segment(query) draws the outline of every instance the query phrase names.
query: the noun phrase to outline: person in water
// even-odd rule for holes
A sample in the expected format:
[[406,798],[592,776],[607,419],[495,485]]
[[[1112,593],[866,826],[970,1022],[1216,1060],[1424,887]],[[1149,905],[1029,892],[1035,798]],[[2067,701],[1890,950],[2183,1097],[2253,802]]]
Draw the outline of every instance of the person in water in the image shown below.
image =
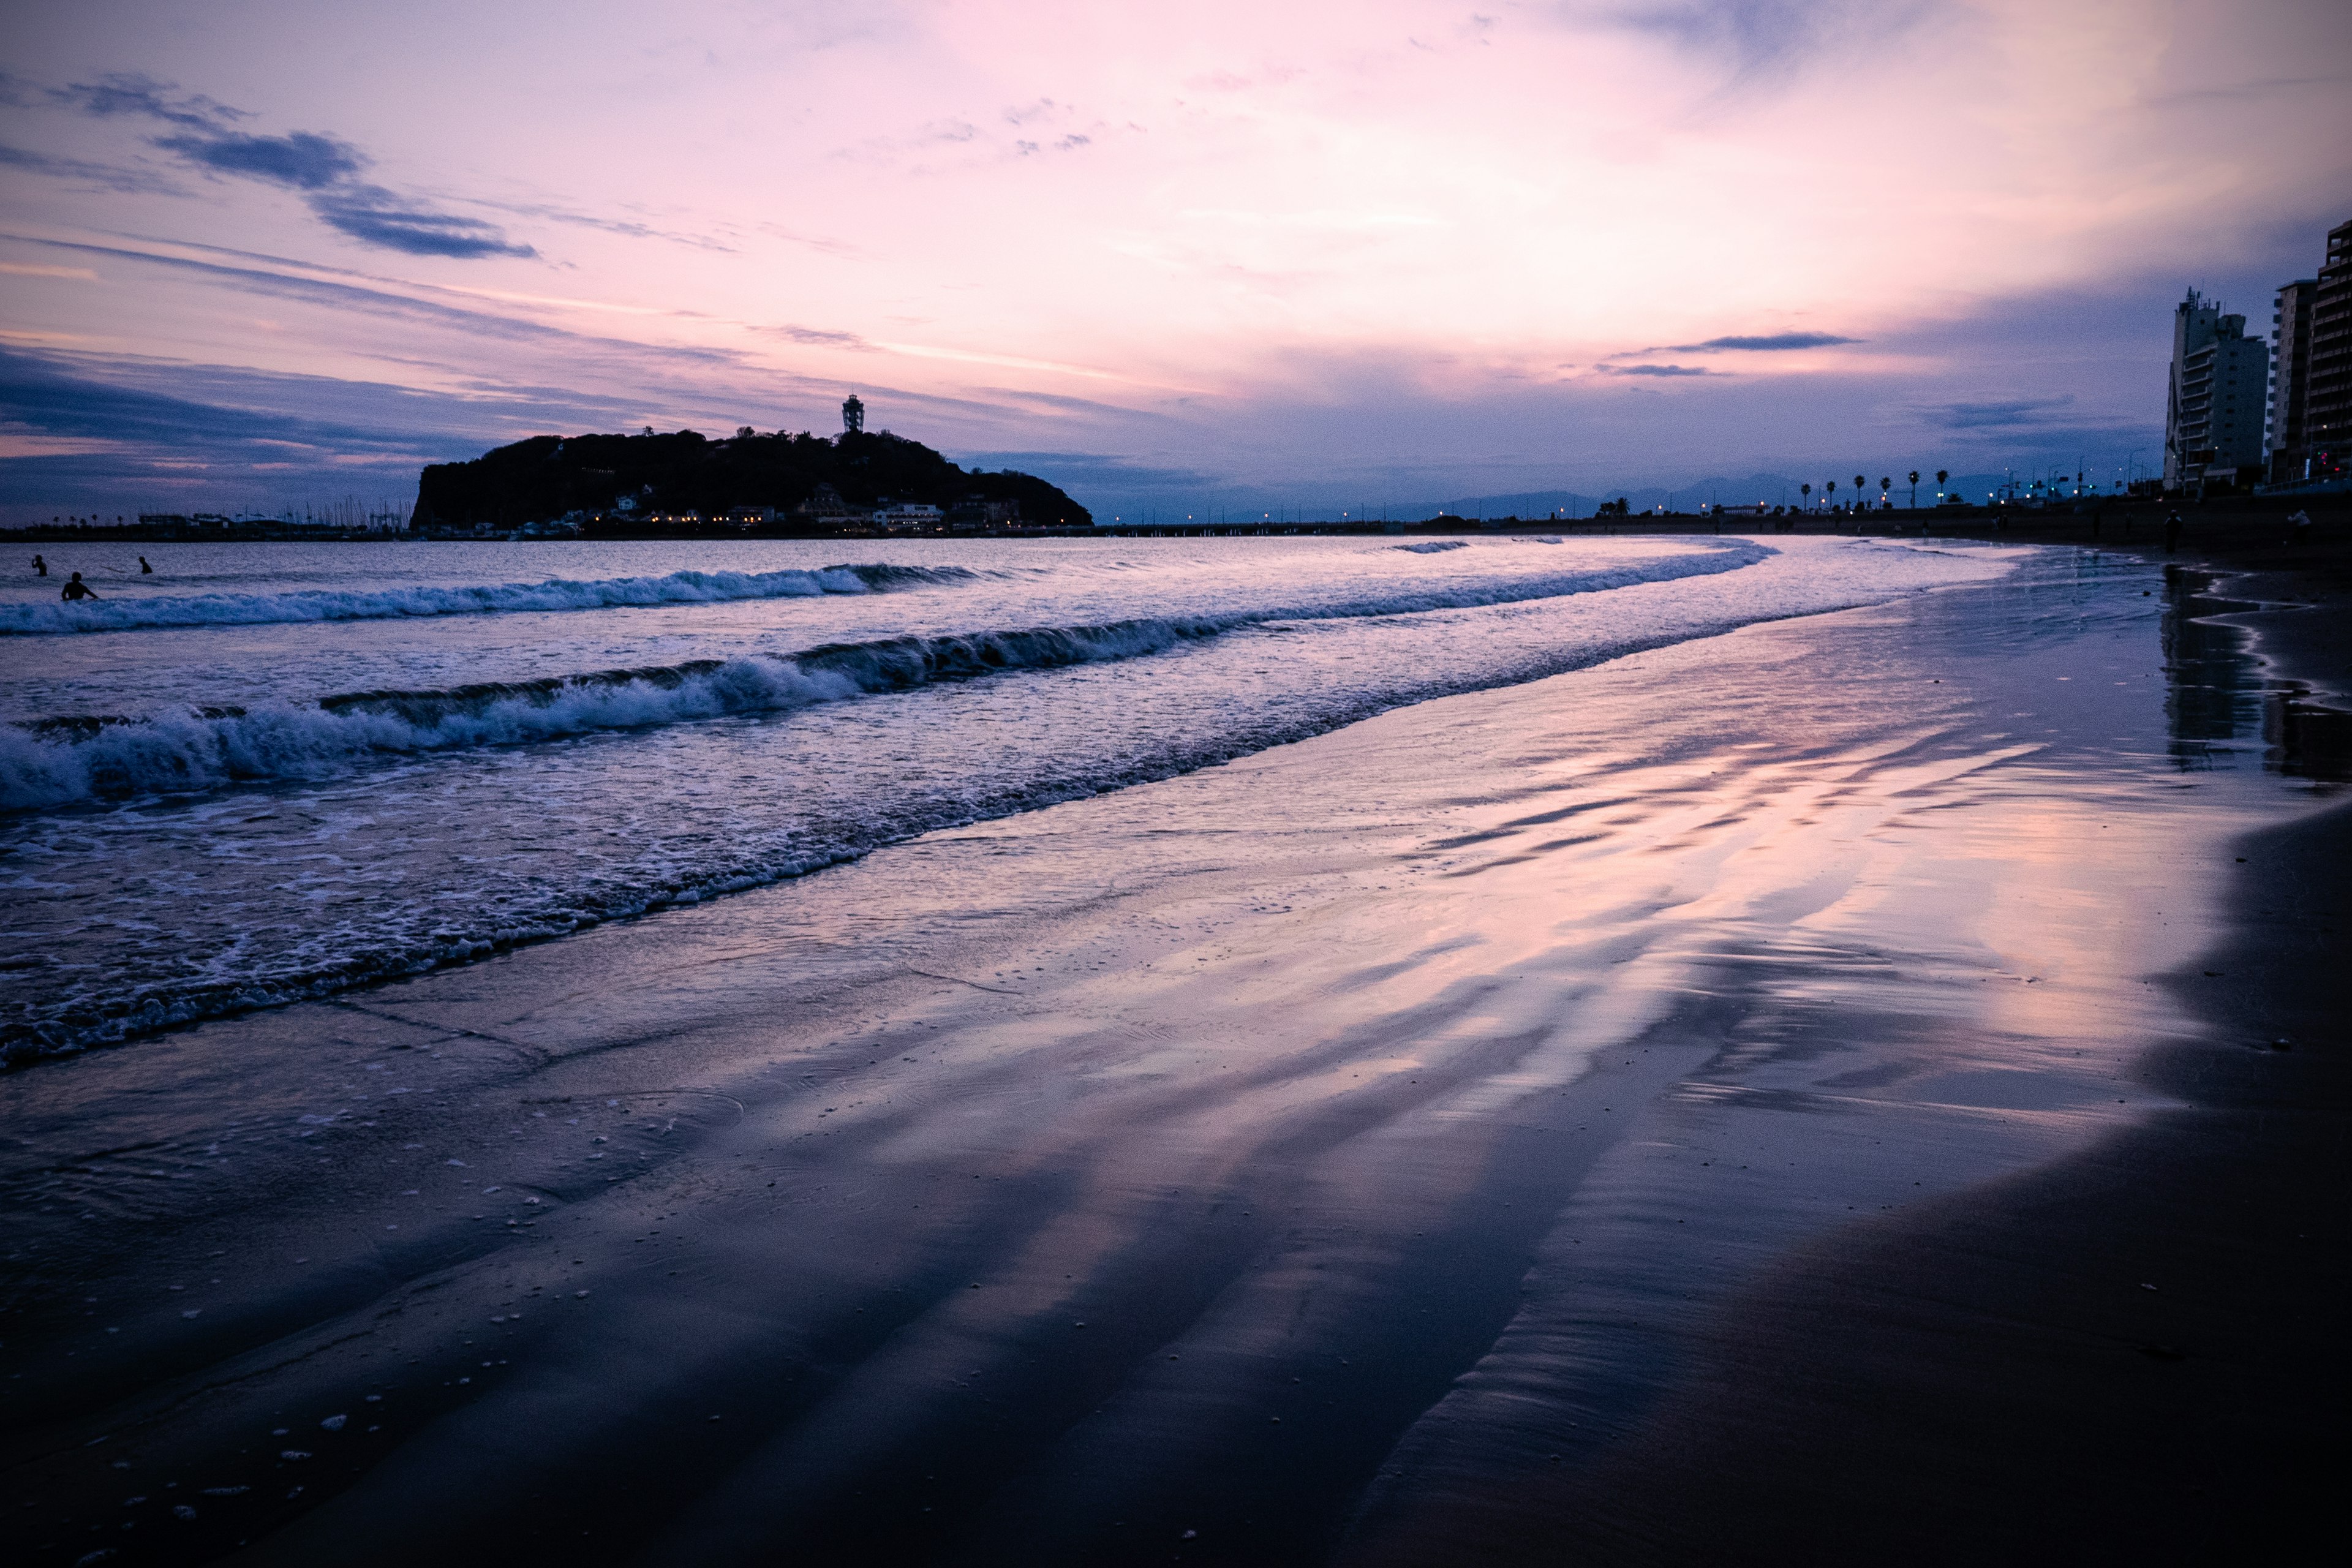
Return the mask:
[[37,553],[31,560],[37,577],[45,578],[49,574],[44,557]]
[[153,569],[143,555],[137,558],[141,566],[142,574],[152,574]]
[[82,581],[81,573],[72,572],[68,582],[62,588],[61,598],[69,602],[86,599],[96,600],[99,596]]

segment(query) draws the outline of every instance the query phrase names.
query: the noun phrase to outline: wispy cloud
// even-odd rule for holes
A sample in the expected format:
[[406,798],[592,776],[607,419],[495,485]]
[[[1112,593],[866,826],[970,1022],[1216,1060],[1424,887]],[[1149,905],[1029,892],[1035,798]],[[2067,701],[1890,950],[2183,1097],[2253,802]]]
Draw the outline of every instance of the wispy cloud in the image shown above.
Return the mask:
[[159,81],[138,73],[114,73],[101,77],[96,83],[79,83],[50,90],[49,97],[95,117],[128,116],[149,119],[194,130],[217,131],[253,116],[202,95],[178,95],[176,84]]
[[422,464],[469,458],[498,445],[547,430],[628,427],[649,413],[636,405],[561,388],[500,386],[474,393],[427,393],[388,384],[89,353],[0,349],[0,416],[21,455],[0,458],[0,513],[21,518],[84,506],[115,514],[161,500],[169,505],[226,510],[362,487],[396,500],[412,492]]
[[363,243],[408,254],[467,258],[499,255],[527,258],[539,254],[530,245],[508,242],[500,229],[484,221],[437,212],[373,184],[354,184],[333,188],[310,200],[313,212],[331,227]]
[[739,247],[711,236],[681,232],[627,218],[606,216],[572,210],[550,204],[512,202],[470,197],[468,205],[548,222],[584,227],[634,238],[655,239],[709,251],[734,254]]
[[1935,9],[1931,0],[1654,0],[1648,4],[1617,5],[1581,11],[1583,19],[1655,36],[1685,51],[1720,61],[1730,68],[1729,87],[1759,84],[1774,72],[1793,71],[1814,63],[1827,51],[1843,51],[1906,31]]
[[1667,352],[1692,353],[1728,351],[1759,352],[1785,352],[1853,343],[1862,340],[1825,332],[1789,331],[1774,334],[1722,336],[1692,344],[1675,345]]
[[349,311],[454,329],[471,338],[532,342],[564,346],[572,352],[619,352],[641,364],[660,362],[706,366],[739,365],[743,356],[730,349],[688,345],[651,345],[580,333],[530,321],[415,298],[386,289],[287,273],[258,267],[237,267],[148,249],[52,239],[30,235],[0,233],[0,238],[68,253],[115,258],[204,278],[210,282],[257,295],[302,300]]
[[1952,403],[1923,408],[1921,414],[1947,429],[2023,431],[2055,423],[2050,416],[2056,411],[2070,407],[2074,399],[2071,395],[2054,398]]
[[1651,377],[1691,377],[1723,374],[1699,366],[1636,364],[1633,365],[1602,365],[1598,367],[1601,374],[1621,376]]
[[0,262],[0,275],[95,281],[98,276],[92,268]]
[[875,346],[859,335],[851,332],[816,329],[787,324],[783,325],[754,325],[751,330],[760,333],[780,337],[793,342],[810,346],[835,347],[868,350]]
[[185,195],[184,188],[150,170],[53,155],[0,143],[0,167],[9,167],[91,187],[128,194]]
[[254,178],[304,191],[319,191],[356,177],[369,162],[352,146],[331,137],[299,132],[282,136],[262,136],[206,132],[158,138],[153,144],[182,156],[212,172]]
[[91,117],[139,117],[179,128],[173,133],[152,138],[152,144],[210,175],[252,180],[299,192],[314,215],[328,226],[364,245],[410,255],[461,258],[537,256],[532,246],[509,240],[498,226],[483,220],[453,215],[362,178],[373,161],[350,142],[318,132],[298,131],[280,135],[252,134],[230,128],[251,115],[200,95],[181,95],[175,85],[140,76],[116,75],[56,90],[51,96]]
[[[379,417],[339,420],[295,411],[315,395],[320,378],[245,375],[240,406],[113,384],[77,373],[72,362],[0,349],[0,408],[11,426],[48,436],[163,446],[183,449],[254,443],[310,446],[330,453],[416,452],[420,434],[413,416],[394,426]],[[390,387],[379,388],[384,404],[400,402],[404,395]],[[253,406],[257,391],[265,406]]]

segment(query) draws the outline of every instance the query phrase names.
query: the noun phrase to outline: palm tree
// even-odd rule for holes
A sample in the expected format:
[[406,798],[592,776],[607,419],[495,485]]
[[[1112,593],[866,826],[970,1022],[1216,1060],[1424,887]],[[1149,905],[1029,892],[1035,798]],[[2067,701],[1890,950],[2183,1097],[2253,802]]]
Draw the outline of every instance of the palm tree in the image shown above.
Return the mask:
[[1919,470],[1909,470],[1908,475],[1908,480],[1910,488],[1910,499],[1909,502],[1911,510],[1916,510],[1916,486],[1920,478]]
[[1935,476],[1938,488],[1938,497],[1939,502],[1943,498],[1944,488],[1948,478],[1948,471],[1938,469]]
[[1810,495],[1812,488],[1809,481],[1801,484],[1801,494],[1802,510],[1810,511]]

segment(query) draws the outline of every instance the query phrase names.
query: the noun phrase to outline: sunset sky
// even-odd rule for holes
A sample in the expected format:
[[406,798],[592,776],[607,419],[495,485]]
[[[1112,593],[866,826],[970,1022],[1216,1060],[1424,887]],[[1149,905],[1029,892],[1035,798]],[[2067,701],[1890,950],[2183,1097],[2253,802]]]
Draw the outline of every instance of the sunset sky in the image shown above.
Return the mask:
[[2316,268],[2326,226],[2352,216],[2352,14],[2339,0],[1606,4],[166,4],[10,5],[0,105],[0,518],[409,497],[417,468],[530,435],[644,427],[833,429],[853,388],[884,426],[971,463],[1041,472],[1102,513],[1284,505],[1321,512],[1477,496],[1948,468],[2156,462],[2172,300],[2198,285],[2268,330],[2271,289]]

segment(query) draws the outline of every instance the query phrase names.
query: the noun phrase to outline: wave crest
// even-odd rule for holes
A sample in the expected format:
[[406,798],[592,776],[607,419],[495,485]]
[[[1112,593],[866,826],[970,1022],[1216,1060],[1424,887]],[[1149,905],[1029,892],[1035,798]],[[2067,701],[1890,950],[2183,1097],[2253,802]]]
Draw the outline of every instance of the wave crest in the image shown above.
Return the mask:
[[1162,651],[1184,638],[1213,635],[1226,627],[1209,619],[1171,618],[822,647],[792,656],[740,658],[429,690],[377,690],[332,695],[312,707],[274,703],[132,718],[101,715],[52,719],[0,729],[0,810],[42,809],[82,801],[208,791],[240,783],[322,777],[375,757],[555,739],[583,733],[782,710],[994,672],[1129,658]]
[[330,695],[310,707],[281,702],[133,717],[107,715],[60,717],[0,727],[0,811],[37,810],[105,799],[208,791],[245,782],[322,777],[378,757],[510,743],[792,709],[989,674],[1151,656],[1189,641],[1260,625],[1399,615],[1507,604],[1735,570],[1774,552],[1746,542],[1609,569],[1481,584],[1430,586],[1348,604],[1265,609],[1234,615],[1139,618],[1090,626],[1030,628],[821,646],[788,655],[743,657],[426,690],[383,689]]
[[142,629],[279,624],[660,606],[895,591],[969,583],[987,574],[962,567],[865,563],[757,573],[688,570],[668,574],[586,581],[562,579],[477,586],[420,586],[376,591],[302,590],[276,594],[128,597],[83,602],[0,605],[0,636],[36,636]]

